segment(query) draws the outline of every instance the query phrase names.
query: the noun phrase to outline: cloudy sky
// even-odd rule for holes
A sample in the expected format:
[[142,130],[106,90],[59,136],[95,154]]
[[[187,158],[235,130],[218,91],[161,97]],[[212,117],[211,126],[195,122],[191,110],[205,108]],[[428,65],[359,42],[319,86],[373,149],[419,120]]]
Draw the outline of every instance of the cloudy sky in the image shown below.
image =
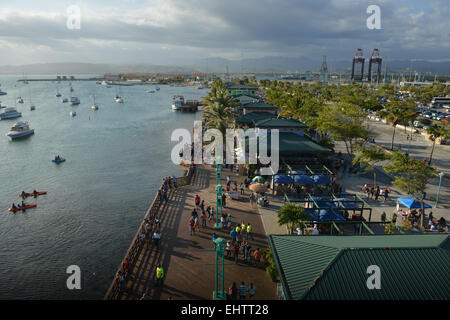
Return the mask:
[[[267,56],[303,57],[316,58],[326,55],[330,59],[347,59],[353,55],[356,48],[364,48],[366,57],[373,48],[380,48],[382,55],[389,59],[405,59],[450,60],[450,0],[442,0],[268,0],[91,0],[87,1],[47,0],[0,0],[0,65],[14,65],[53,62],[82,62],[128,64],[140,63],[189,65],[200,59],[210,57],[220,57],[229,59],[256,58]],[[381,8],[381,30],[369,30],[365,22],[369,16],[366,11],[368,6],[375,4]],[[81,13],[81,29],[67,29],[68,8],[73,5],[79,6]]]

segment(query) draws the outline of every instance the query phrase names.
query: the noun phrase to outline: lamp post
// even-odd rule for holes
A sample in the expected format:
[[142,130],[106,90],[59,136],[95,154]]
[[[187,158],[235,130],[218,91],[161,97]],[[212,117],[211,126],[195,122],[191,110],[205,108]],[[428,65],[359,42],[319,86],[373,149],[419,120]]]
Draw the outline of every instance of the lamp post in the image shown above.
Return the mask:
[[438,204],[440,191],[442,180],[443,175],[444,177],[444,172],[440,172],[439,174],[439,178],[440,178],[438,190],[435,204],[435,208],[438,208]]

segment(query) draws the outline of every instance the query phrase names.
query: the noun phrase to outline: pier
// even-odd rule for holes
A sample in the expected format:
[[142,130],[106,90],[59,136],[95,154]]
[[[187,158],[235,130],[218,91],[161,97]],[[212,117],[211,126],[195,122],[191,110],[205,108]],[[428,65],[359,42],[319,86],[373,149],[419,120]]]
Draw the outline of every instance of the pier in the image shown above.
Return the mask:
[[[194,197],[198,194],[205,203],[205,208],[209,205],[216,208],[216,195],[215,188],[216,180],[215,169],[207,165],[199,166],[194,170],[188,170],[185,176],[177,179],[178,188],[170,190],[167,202],[160,203],[157,194],[147,212],[144,219],[153,214],[157,214],[161,222],[160,228],[161,234],[159,249],[149,242],[141,242],[140,234],[145,231],[145,221],[143,220],[124,257],[104,298],[108,300],[121,300],[152,299],[197,300],[212,299],[215,286],[215,269],[213,265],[215,260],[215,253],[212,238],[213,233],[228,240],[231,238],[228,230],[215,229],[214,225],[215,221],[208,221],[206,229],[200,226],[200,230],[191,235],[188,226],[191,213],[195,206]],[[244,262],[240,252],[237,265],[231,257],[225,259],[225,287],[228,288],[234,281],[238,287],[243,280],[247,286],[252,282],[256,288],[255,299],[277,299],[276,284],[270,279],[262,265],[256,266],[249,262]],[[252,249],[268,247],[267,239],[258,209],[250,205],[248,197],[250,192],[246,189],[244,195],[238,200],[232,200],[227,197],[227,202],[222,212],[231,213],[233,224],[245,222],[252,224],[252,232],[254,240],[249,239]],[[223,169],[223,175],[222,184],[226,184],[226,175],[239,184],[244,178],[233,173],[228,169]],[[164,269],[165,275],[163,285],[156,287],[156,268],[159,263]],[[125,283],[121,286],[119,278],[119,272],[124,273]],[[122,264],[126,259],[130,266],[128,273]],[[246,240],[245,232],[242,240]]]

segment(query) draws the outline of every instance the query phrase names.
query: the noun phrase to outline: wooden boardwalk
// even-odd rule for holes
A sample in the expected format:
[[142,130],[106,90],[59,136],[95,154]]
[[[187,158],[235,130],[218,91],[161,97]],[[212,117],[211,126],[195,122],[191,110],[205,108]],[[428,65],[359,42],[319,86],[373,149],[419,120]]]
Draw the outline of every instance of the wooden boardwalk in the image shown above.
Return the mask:
[[[199,166],[190,185],[178,188],[169,194],[169,200],[160,210],[159,216],[161,220],[161,239],[159,251],[151,244],[146,244],[139,252],[135,264],[131,266],[130,273],[127,278],[127,289],[120,292],[117,299],[167,299],[171,297],[175,299],[212,299],[215,283],[215,266],[206,264],[215,264],[215,251],[205,249],[213,249],[212,235],[215,231],[218,236],[230,239],[229,231],[215,230],[213,221],[207,223],[207,228],[203,229],[191,236],[188,225],[194,205],[194,198],[197,193],[205,202],[205,208],[209,205],[216,207],[215,180],[215,169]],[[238,286],[243,280],[247,286],[252,282],[256,288],[255,299],[276,299],[276,284],[270,280],[263,267],[259,268],[244,262],[241,254],[237,265],[231,258],[226,258],[226,263],[231,265],[225,267],[225,285],[227,289],[234,281]],[[254,240],[249,239],[253,249],[268,246],[261,219],[256,208],[251,208],[247,190],[243,200],[232,200],[227,197],[227,205],[222,211],[226,213],[231,213],[234,223],[251,223]],[[156,268],[159,263],[163,266],[165,273],[164,284],[160,287],[156,287]],[[224,170],[222,184],[226,184],[226,176],[230,175],[233,181],[238,179],[238,185],[243,178],[231,174],[228,170]]]

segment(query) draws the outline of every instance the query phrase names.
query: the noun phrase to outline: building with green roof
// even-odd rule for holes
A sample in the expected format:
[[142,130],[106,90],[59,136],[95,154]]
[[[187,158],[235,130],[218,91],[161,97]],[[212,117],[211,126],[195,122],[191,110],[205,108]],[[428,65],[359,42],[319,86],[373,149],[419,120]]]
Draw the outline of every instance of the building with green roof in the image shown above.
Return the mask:
[[297,120],[289,118],[272,118],[270,119],[263,119],[256,122],[255,125],[256,128],[268,129],[277,129],[285,131],[302,131],[308,128],[306,124]]
[[245,115],[252,112],[269,112],[275,115],[276,115],[279,109],[277,106],[263,102],[257,102],[255,103],[249,103],[239,106],[238,110],[241,114]]
[[240,94],[234,97],[237,102],[238,102],[239,106],[240,106],[251,103],[256,103],[261,101],[261,99],[255,96]]
[[[306,300],[448,300],[450,296],[450,242],[447,234],[427,234],[425,235],[382,235],[360,236],[309,236],[287,235],[269,235],[269,242],[280,277],[281,293],[281,299]],[[378,266],[380,271],[380,289],[369,289],[367,283],[371,273],[367,271],[368,267],[374,265]]]
[[269,112],[252,112],[240,117],[236,117],[236,123],[240,126],[255,127],[256,123],[262,120],[272,119],[274,116],[274,114]]
[[258,90],[258,88],[253,86],[242,84],[238,84],[231,82],[226,82],[226,87],[228,94],[233,95],[231,96],[244,95],[251,95],[255,96]]

